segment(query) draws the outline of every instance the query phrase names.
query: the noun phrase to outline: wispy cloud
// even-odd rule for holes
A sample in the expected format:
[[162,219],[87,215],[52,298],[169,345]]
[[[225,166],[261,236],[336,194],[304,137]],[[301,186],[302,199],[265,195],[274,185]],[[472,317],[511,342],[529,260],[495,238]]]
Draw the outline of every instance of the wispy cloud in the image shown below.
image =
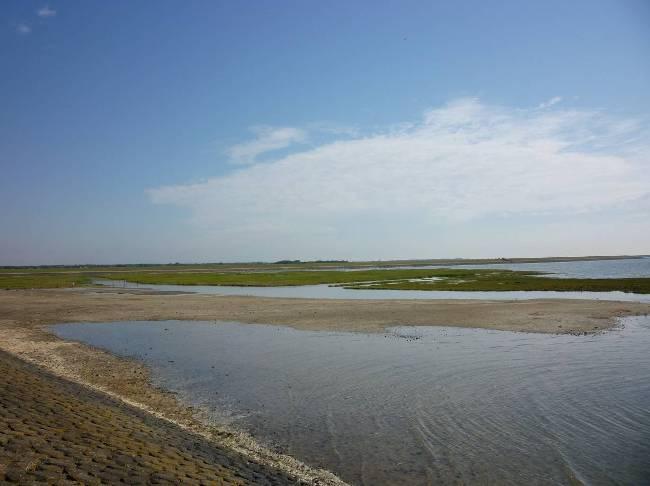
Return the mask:
[[53,17],[57,14],[56,10],[52,9],[48,6],[43,6],[36,11],[36,13],[39,17],[46,18]]
[[19,23],[16,27],[16,32],[21,35],[26,35],[31,34],[32,30],[30,26],[24,23]]
[[253,164],[198,184],[161,187],[147,191],[153,203],[189,207],[195,227],[235,248],[262,239],[268,247],[281,249],[290,244],[295,254],[304,255],[306,248],[316,248],[321,243],[366,248],[368,257],[378,242],[406,247],[417,240],[424,249],[445,236],[442,227],[507,218],[559,218],[632,208],[650,216],[650,139],[644,125],[637,121],[615,119],[598,112],[552,108],[556,101],[543,110],[489,106],[475,99],[460,99],[425,113],[421,120],[366,137],[344,138],[255,165],[255,156],[302,140],[304,135],[299,129],[263,129],[254,141],[231,148],[232,159]]
[[563,98],[559,96],[555,96],[544,102],[538,105],[539,110],[540,109],[544,109],[549,108],[561,102]]
[[301,142],[306,139],[306,132],[301,129],[289,127],[283,127],[279,128],[263,126],[252,128],[256,135],[255,139],[250,141],[232,146],[227,152],[232,163],[239,164],[250,164],[254,163],[259,155],[288,147],[293,144]]

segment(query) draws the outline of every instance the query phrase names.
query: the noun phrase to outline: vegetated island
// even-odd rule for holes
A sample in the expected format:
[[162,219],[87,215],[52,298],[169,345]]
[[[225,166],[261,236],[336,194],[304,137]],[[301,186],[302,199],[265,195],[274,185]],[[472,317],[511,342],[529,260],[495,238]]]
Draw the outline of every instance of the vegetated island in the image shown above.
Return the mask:
[[[273,264],[249,264],[245,268],[235,264],[206,266],[173,264],[152,266],[130,265],[125,266],[12,268],[0,270],[0,288],[15,289],[73,287],[89,285],[96,279],[120,280],[133,283],[148,284],[232,286],[257,286],[261,287],[319,285],[333,285],[353,289],[427,290],[442,291],[574,291],[597,292],[617,291],[645,294],[650,293],[650,278],[560,278],[540,272],[492,269],[438,268],[419,269],[394,267],[389,269],[376,268],[367,269],[359,263],[345,269],[333,268],[314,270],[311,263],[300,262],[286,267],[284,263],[278,267]],[[597,257],[583,257],[578,260],[592,260]],[[549,261],[549,259],[539,259],[534,261]],[[624,257],[607,257],[611,259]],[[560,261],[575,261],[567,259]]]
[[[650,278],[623,278],[601,279],[556,278],[537,272],[528,272],[505,270],[427,269],[429,270],[375,270],[351,272],[313,271],[262,273],[132,273],[122,274],[118,278],[127,282],[147,284],[238,286],[251,286],[262,287],[316,285],[321,284],[341,286],[351,289],[374,289],[444,291],[591,291],[595,292],[618,291],[634,293],[650,293]],[[110,274],[104,274],[105,278],[115,277]]]

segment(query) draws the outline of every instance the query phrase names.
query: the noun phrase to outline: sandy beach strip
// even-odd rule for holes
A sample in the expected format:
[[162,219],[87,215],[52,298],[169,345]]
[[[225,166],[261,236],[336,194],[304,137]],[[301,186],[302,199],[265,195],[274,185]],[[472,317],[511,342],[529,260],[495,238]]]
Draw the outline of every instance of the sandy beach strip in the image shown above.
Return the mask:
[[[184,406],[174,395],[151,385],[148,369],[143,364],[74,342],[63,341],[48,331],[47,325],[68,322],[101,322],[135,320],[206,320],[285,325],[300,329],[372,332],[383,332],[386,327],[397,325],[437,325],[496,329],[512,331],[583,334],[603,331],[617,324],[619,317],[650,314],[650,303],[573,300],[490,301],[468,300],[376,301],[359,301],[241,297],[114,290],[36,290],[0,291],[0,349],[36,365],[48,373],[83,386],[88,393],[95,393],[174,426],[185,433],[200,437],[217,450],[238,455],[243,461],[252,463],[270,478],[279,470],[277,483],[300,480],[312,484],[344,484],[331,473],[310,468],[292,458],[271,451],[244,434],[205,423],[201,411]],[[39,400],[29,397],[27,389],[13,387],[3,394],[14,399],[7,407],[15,415],[18,403],[29,403],[28,412]],[[10,373],[42,373],[33,367],[19,371],[20,366],[3,355],[3,359]],[[50,381],[44,397],[55,393],[63,382]],[[46,426],[65,418],[54,413],[45,417]],[[72,414],[80,404],[76,402],[67,408]],[[12,470],[5,459],[3,475]],[[85,398],[81,401],[87,405],[95,399]],[[163,440],[159,454],[166,454]],[[212,468],[221,465],[207,461]]]

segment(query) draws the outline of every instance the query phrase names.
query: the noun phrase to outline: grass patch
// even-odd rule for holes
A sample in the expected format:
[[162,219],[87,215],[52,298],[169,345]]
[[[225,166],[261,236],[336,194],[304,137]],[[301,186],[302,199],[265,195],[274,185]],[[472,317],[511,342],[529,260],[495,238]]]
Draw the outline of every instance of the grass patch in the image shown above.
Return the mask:
[[[168,267],[164,271],[158,268],[137,269],[95,268],[91,271],[33,271],[22,273],[0,272],[0,289],[60,288],[91,284],[93,278],[103,278],[145,284],[238,286],[258,286],[262,287],[316,285],[322,284],[343,286],[352,289],[428,290],[461,291],[594,291],[598,292],[617,291],[646,294],[650,293],[650,278],[590,279],[565,279],[548,277],[538,272],[485,269],[440,268],[434,269],[384,269],[349,271],[307,270],[287,270],[271,271],[263,269],[233,271],[225,269],[220,270],[212,269],[190,270],[184,267],[172,270]],[[416,281],[435,278],[440,280]]]
[[536,276],[522,272],[515,272],[499,271],[487,275],[483,274],[476,275],[471,278],[459,279],[451,278],[438,281],[416,282],[403,281],[391,282],[380,282],[366,286],[354,285],[346,285],[346,288],[350,288],[439,291],[557,291],[561,292],[570,291],[595,292],[621,291],[623,292],[645,294],[650,293],[650,278],[591,279],[563,278],[553,278]]
[[[617,291],[637,293],[650,293],[650,278],[594,279],[567,279],[543,277],[537,272],[524,272],[504,270],[434,269],[425,270],[376,270],[345,272],[329,271],[253,272],[229,273],[202,272],[198,273],[183,272],[173,273],[137,273],[103,274],[104,278],[115,278],[135,283],[150,284],[252,286],[294,286],[324,284],[339,285],[352,289],[430,290],[465,291]],[[434,277],[442,280],[415,282],[410,280]]]
[[58,288],[71,287],[89,284],[91,279],[87,276],[76,274],[44,274],[40,274],[14,275],[0,274],[0,289],[23,289],[46,288]]
[[102,274],[103,278],[114,278],[134,283],[151,284],[196,285],[254,286],[293,286],[327,284],[341,284],[416,278],[431,276],[458,276],[471,275],[481,271],[471,270],[439,269],[430,270],[375,270],[353,271],[289,271],[267,272],[230,272],[226,273],[208,272],[140,272],[136,273]]

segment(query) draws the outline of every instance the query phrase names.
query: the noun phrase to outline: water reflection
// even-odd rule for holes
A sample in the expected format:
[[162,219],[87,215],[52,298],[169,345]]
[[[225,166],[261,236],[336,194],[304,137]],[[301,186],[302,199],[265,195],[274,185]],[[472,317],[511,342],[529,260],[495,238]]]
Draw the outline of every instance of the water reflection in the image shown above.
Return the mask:
[[147,289],[165,292],[178,292],[221,295],[248,296],[280,298],[346,299],[374,299],[470,299],[503,300],[552,299],[576,299],[650,302],[650,294],[640,294],[620,292],[567,292],[545,291],[472,291],[428,291],[406,290],[348,289],[341,287],[325,285],[312,285],[281,287],[254,287],[186,285],[168,285],[140,284],[116,280],[96,279],[93,283],[118,288]]
[[347,480],[359,484],[491,483],[496,484],[567,484],[575,480],[593,484],[643,484],[650,474],[650,318],[627,318],[625,328],[594,336],[559,336],[451,328],[403,327],[381,335],[300,331],[284,327],[206,322],[167,322],[55,325],[56,334],[144,360],[153,370],[156,383],[178,392],[190,403],[211,409],[215,419],[229,421],[311,464],[331,469]]

